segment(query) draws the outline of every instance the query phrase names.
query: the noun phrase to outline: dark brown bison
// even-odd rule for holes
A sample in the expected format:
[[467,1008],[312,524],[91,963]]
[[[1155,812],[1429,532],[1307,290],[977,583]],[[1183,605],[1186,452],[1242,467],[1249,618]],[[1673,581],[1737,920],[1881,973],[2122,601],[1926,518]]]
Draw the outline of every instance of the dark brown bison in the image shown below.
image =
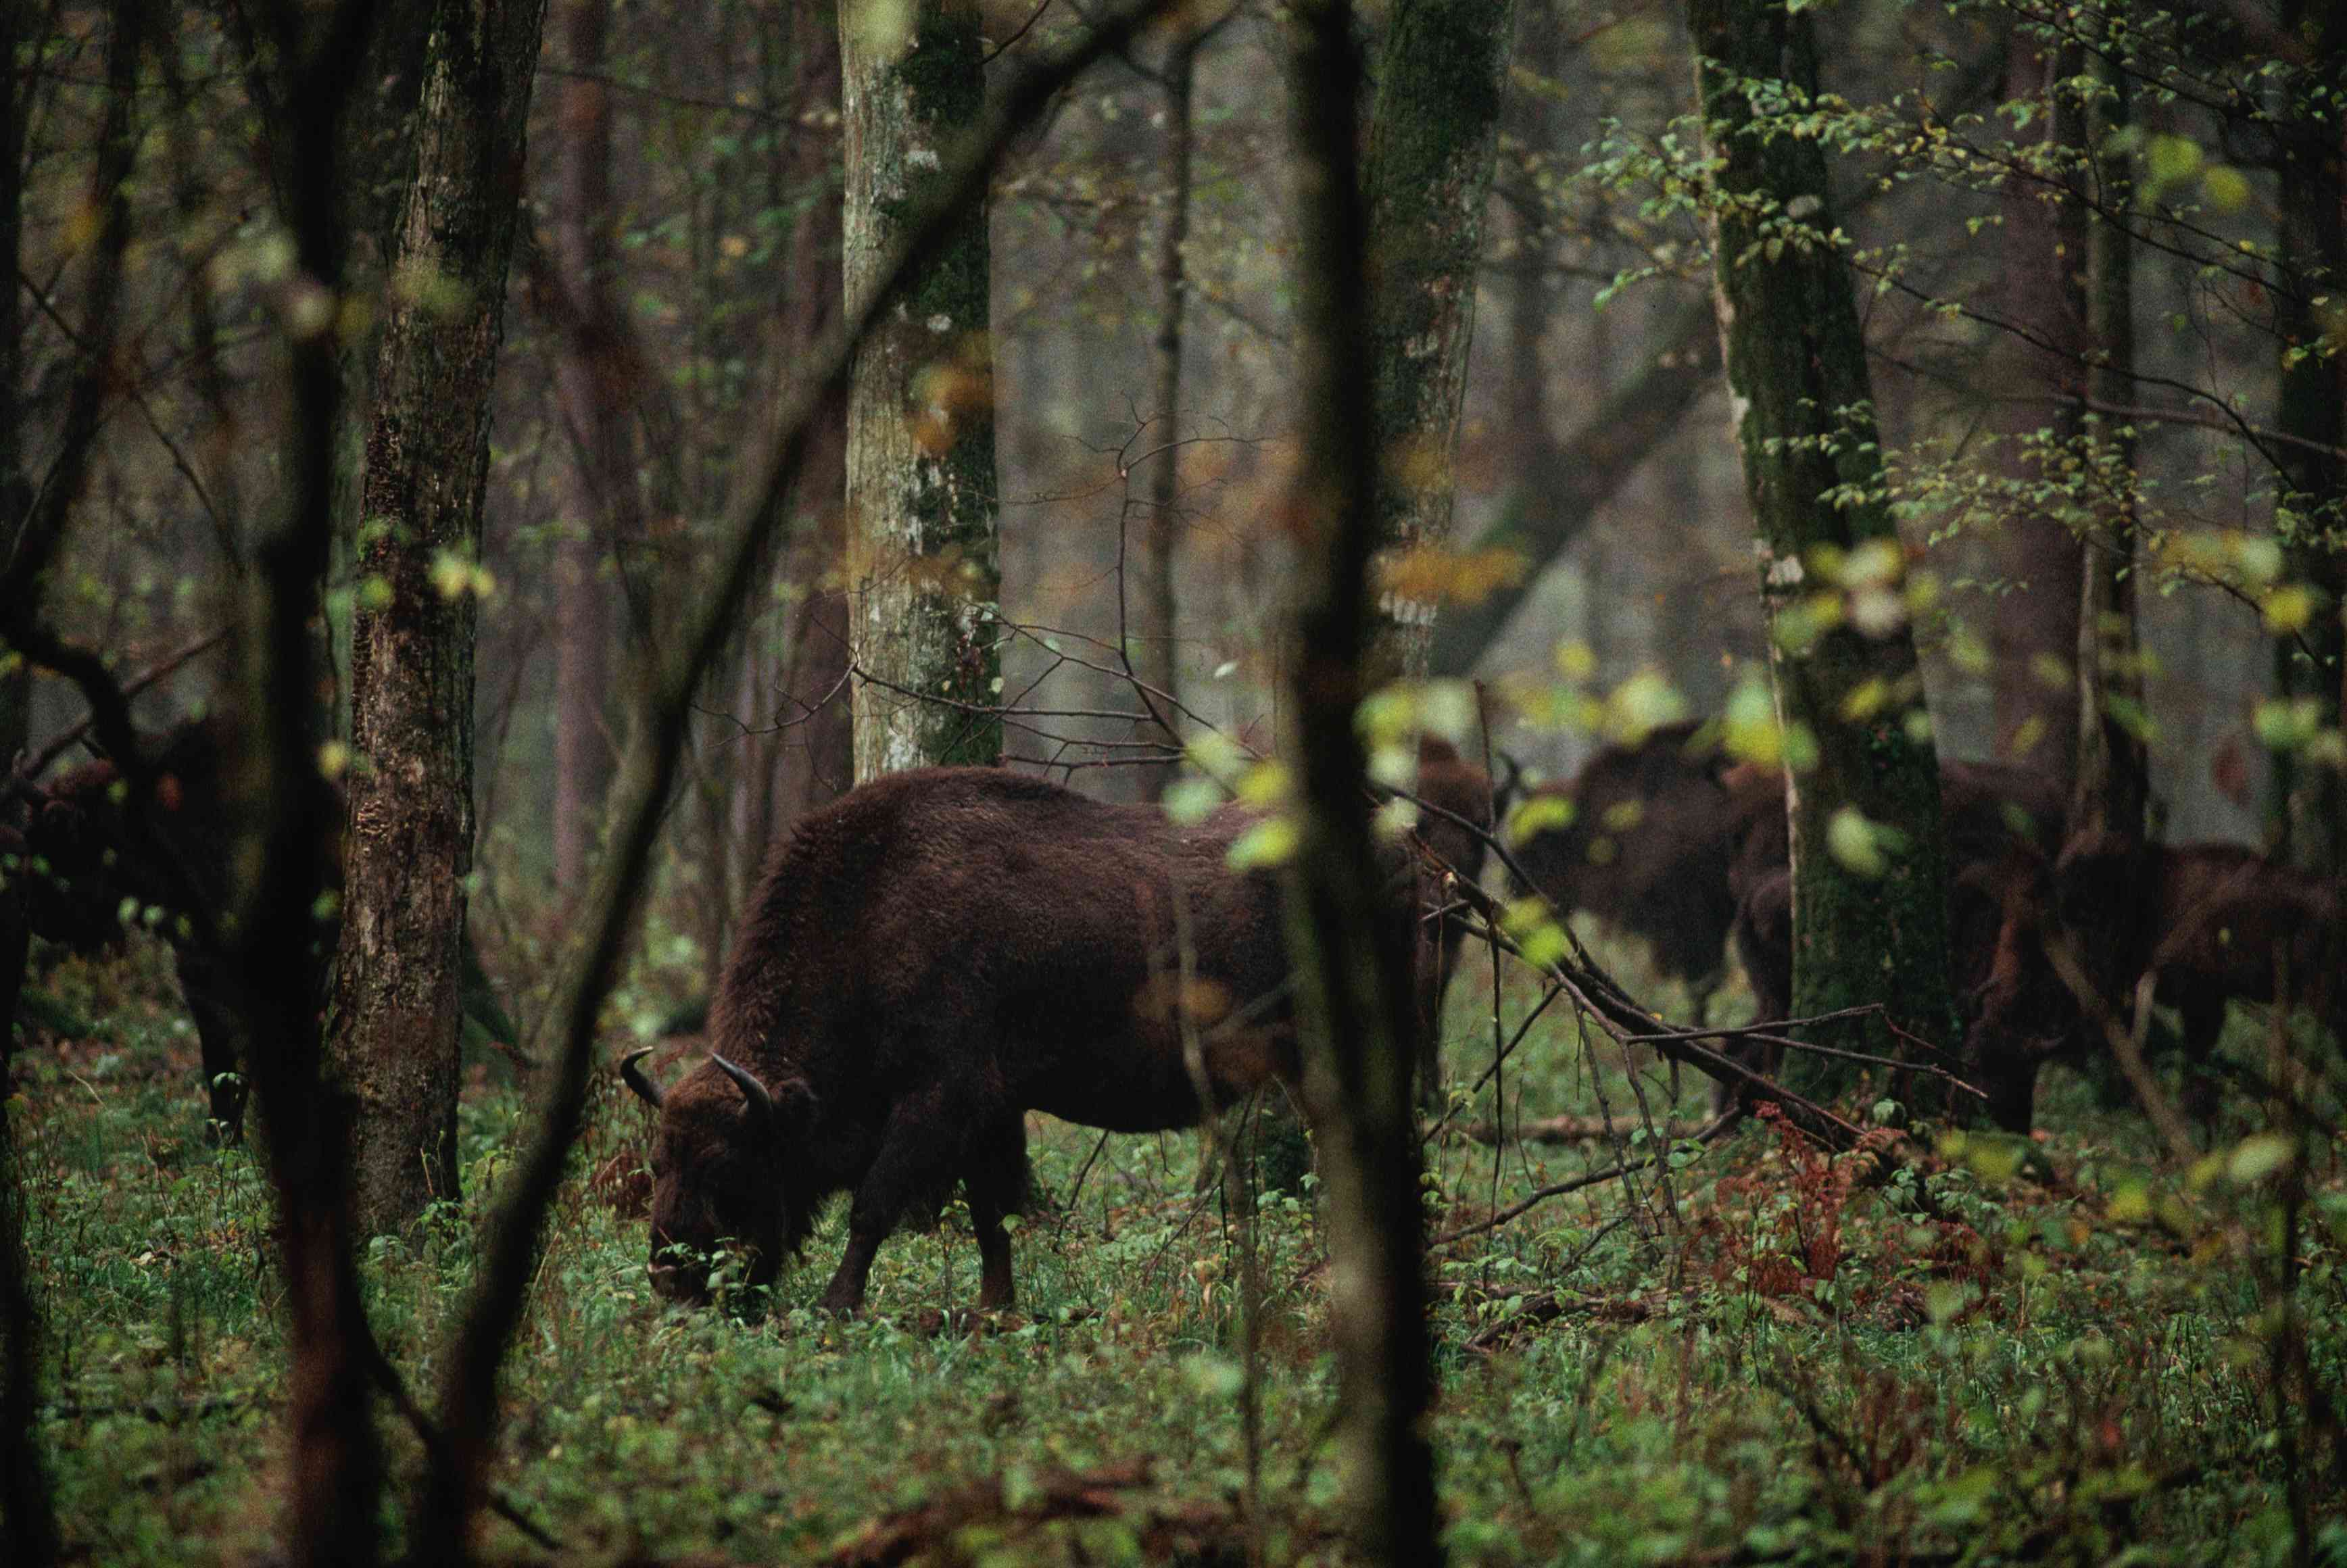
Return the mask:
[[[244,1093],[228,969],[190,917],[192,898],[216,913],[227,906],[233,825],[223,781],[231,739],[225,722],[216,718],[185,723],[148,743],[148,756],[155,774],[150,828],[129,820],[116,763],[102,758],[67,770],[41,787],[18,786],[23,850],[11,877],[25,923],[36,937],[81,954],[118,948],[128,937],[129,921],[149,924],[170,944],[185,1002],[197,1030],[212,1124],[229,1137],[240,1129]],[[515,1038],[468,938],[464,946],[463,1004],[466,1020],[497,1040]],[[331,922],[318,931],[322,951],[332,954],[336,934]]]
[[[2347,1045],[2347,900],[2334,883],[2272,863],[2238,845],[2202,844],[2154,849],[2149,922],[2130,937],[2136,959],[2113,989],[2113,1006],[2124,1018],[2136,976],[2147,968],[2156,974],[2156,999],[2177,1009],[2180,1019],[2173,1042],[2183,1058],[2187,1107],[2206,1126],[2218,1105],[2209,1064],[2231,1000],[2273,1001],[2280,994],[2311,1009]],[[2089,1073],[2112,1099],[2125,1099],[2098,1023],[2088,1018],[2047,957],[2048,918],[2060,873],[2045,858],[2018,857],[1998,870],[1994,890],[2002,909],[1990,976],[1981,988],[1969,1047],[2000,1122],[2017,1130],[2031,1124],[2035,1077],[2045,1061],[2065,1061]],[[2072,933],[2074,948],[2086,948],[2104,932]]]
[[180,725],[154,742],[149,757],[155,769],[151,832],[131,822],[125,808],[120,774],[114,762],[99,759],[66,771],[43,787],[25,789],[24,859],[17,883],[25,921],[33,935],[77,953],[91,954],[118,948],[128,936],[127,919],[156,919],[158,933],[170,942],[184,998],[197,1029],[212,1121],[229,1131],[241,1123],[243,1093],[223,971],[187,919],[191,895],[216,910],[223,905],[227,882],[227,822],[220,790],[223,726],[214,720]]
[[[709,1253],[730,1239],[753,1285],[770,1280],[833,1194],[851,1192],[848,1246],[821,1300],[836,1312],[858,1308],[876,1252],[891,1230],[958,1181],[968,1199],[982,1260],[980,1304],[1005,1307],[1014,1293],[1004,1215],[1019,1205],[1025,1180],[1023,1112],[1032,1110],[1112,1131],[1145,1132],[1193,1124],[1201,1115],[1200,1082],[1216,1106],[1297,1071],[1279,894],[1272,874],[1233,872],[1225,855],[1247,819],[1228,812],[1185,829],[1152,806],[1110,804],[1002,769],[909,771],[870,783],[801,820],[771,859],[723,973],[708,1020],[712,1058],[661,1092],[627,1063],[630,1084],[661,1110],[652,1153],[651,1280],[661,1295],[699,1301],[710,1291]],[[1397,876],[1392,941],[1406,953],[1412,902]]]
[[[2054,782],[2038,773],[2008,764],[1954,761],[1942,767],[1942,806],[1947,837],[1952,977],[1960,999],[1983,978],[1997,924],[1995,868],[2014,846],[2046,848],[2059,840],[2065,806]],[[1725,782],[1746,827],[1729,874],[1738,915],[1736,948],[1755,993],[1757,1019],[1787,1018],[1791,1009],[1793,948],[1789,835],[1780,773],[1746,766],[1729,770]]]
[[1595,753],[1572,782],[1542,785],[1532,794],[1563,797],[1573,806],[1571,823],[1538,832],[1515,849],[1516,858],[1541,894],[1562,913],[1583,909],[1650,944],[1656,969],[1684,981],[1696,991],[1698,1011],[1723,972],[1725,948],[1737,908],[1729,875],[1748,815],[1726,780],[1727,763],[1716,747],[1698,740],[1698,725],[1686,722],[1659,728],[1636,745],[1610,745]]

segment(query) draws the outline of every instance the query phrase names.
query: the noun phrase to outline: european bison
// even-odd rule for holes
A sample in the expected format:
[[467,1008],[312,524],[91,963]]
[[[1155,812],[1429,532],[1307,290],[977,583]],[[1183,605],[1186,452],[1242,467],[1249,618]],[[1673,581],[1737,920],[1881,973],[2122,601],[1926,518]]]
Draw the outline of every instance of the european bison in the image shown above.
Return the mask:
[[[24,788],[29,808],[22,827],[21,866],[10,874],[31,934],[81,954],[118,948],[127,937],[126,910],[159,910],[159,933],[169,941],[185,1002],[198,1030],[211,1122],[223,1134],[233,1137],[240,1126],[245,1091],[238,1072],[237,1025],[223,959],[202,942],[189,917],[190,896],[219,912],[229,898],[231,823],[222,779],[230,740],[224,722],[215,718],[185,723],[151,742],[149,753],[156,771],[151,832],[130,821],[118,796],[120,774],[114,762],[99,759],[65,771],[45,786]],[[499,1007],[468,938],[464,946],[463,1004],[466,1019],[497,1039],[512,1040],[515,1031]],[[331,955],[336,934],[331,923],[320,927],[319,943]]]
[[[1942,801],[1952,882],[1950,909],[1952,977],[1960,999],[1983,978],[1997,924],[1990,869],[2000,863],[2012,846],[2049,846],[2059,839],[2065,807],[2055,783],[2038,773],[2009,764],[1955,761],[1942,767]],[[1747,765],[1729,771],[1725,783],[1747,827],[1729,874],[1737,907],[1737,950],[1754,991],[1757,1019],[1780,1019],[1790,1015],[1793,963],[1789,834],[1780,774]]]
[[[2129,975],[2153,970],[2156,999],[2178,1009],[2187,1109],[2206,1126],[2213,1120],[2217,1099],[2209,1067],[2231,1000],[2274,1001],[2279,994],[2308,1007],[2347,1046],[2347,897],[2335,883],[2269,862],[2248,848],[2219,843],[2155,848],[2148,925],[2136,936]],[[2055,896],[2055,868],[2045,858],[2019,858],[1999,870],[1995,889],[2003,912],[1991,973],[1982,989],[1970,1045],[2001,1123],[2021,1131],[2031,1123],[2035,1076],[2045,1061],[2060,1060],[2088,1070],[2107,1067],[2106,1042],[2045,955],[2046,918]],[[2132,985],[2114,987],[2113,1005],[2125,1018]]]
[[1728,880],[1745,820],[1741,806],[1725,779],[1727,762],[1714,747],[1697,743],[1698,725],[1686,722],[1656,729],[1636,745],[1611,745],[1596,753],[1571,783],[1542,785],[1532,794],[1564,797],[1574,808],[1570,824],[1539,832],[1517,847],[1516,856],[1540,893],[1562,913],[1582,909],[1650,943],[1656,969],[1687,983],[1696,991],[1698,1010],[1721,977],[1725,948],[1737,908]]
[[[661,1295],[697,1302],[710,1293],[708,1253],[728,1238],[744,1254],[749,1283],[768,1282],[834,1193],[852,1192],[848,1245],[821,1300],[835,1312],[859,1308],[876,1252],[895,1226],[958,1181],[967,1195],[982,1259],[980,1305],[999,1308],[1014,1295],[1004,1215],[1020,1206],[1025,1179],[1023,1113],[1030,1109],[1114,1132],[1145,1132],[1190,1125],[1201,1117],[1200,1080],[1216,1106],[1297,1071],[1279,892],[1272,874],[1233,872],[1225,857],[1246,819],[1228,812],[1184,829],[1153,806],[1108,804],[1003,769],[917,770],[872,782],[801,820],[770,861],[713,999],[708,1030],[712,1056],[662,1093],[626,1062],[629,1083],[661,1111],[652,1153],[651,1281]],[[1393,907],[1399,951],[1413,901],[1398,892]]]

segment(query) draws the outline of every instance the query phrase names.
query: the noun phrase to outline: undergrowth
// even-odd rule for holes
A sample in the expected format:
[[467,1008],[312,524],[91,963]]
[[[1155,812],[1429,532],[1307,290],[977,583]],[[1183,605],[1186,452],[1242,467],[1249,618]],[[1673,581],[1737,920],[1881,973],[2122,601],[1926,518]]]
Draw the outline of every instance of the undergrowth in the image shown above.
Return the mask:
[[[2275,1304],[2230,1235],[2263,1238],[2265,1163],[2245,1105],[2195,1181],[2163,1166],[2139,1119],[2067,1081],[2048,1085],[2039,1140],[1939,1146],[1881,1125],[1858,1152],[1829,1158],[1765,1115],[1710,1146],[1670,1137],[1703,1113],[1705,1082],[1588,1045],[1563,1016],[1543,1020],[1497,1076],[1503,1123],[1610,1111],[1624,1126],[1573,1143],[1489,1143],[1492,1097],[1460,1103],[1432,1152],[1427,1185],[1440,1399],[1433,1427],[1451,1550],[1460,1563],[2283,1563],[2293,1553],[2267,1352]],[[1314,1194],[1260,1194],[1259,1510],[1248,1516],[1239,1234],[1197,1136],[1120,1137],[1032,1118],[1040,1202],[1016,1235],[1020,1310],[975,1322],[976,1259],[960,1210],[883,1250],[866,1318],[837,1322],[812,1308],[841,1240],[837,1215],[770,1294],[732,1313],[663,1308],[646,1288],[639,1182],[648,1115],[607,1087],[562,1196],[511,1361],[489,1555],[515,1561],[968,1562],[1344,1562],[1327,1433],[1333,1387]],[[285,1364],[267,1184],[247,1149],[214,1150],[202,1134],[192,1038],[173,1002],[167,964],[149,950],[108,968],[63,963],[44,984],[92,1034],[36,1040],[16,1059],[35,1292],[47,1317],[41,1429],[72,1557],[95,1563],[210,1563],[266,1557],[285,1459],[276,1419]],[[373,1243],[364,1260],[373,1318],[388,1354],[427,1403],[487,1213],[528,1114],[523,1091],[479,1071],[463,1106],[466,1189],[408,1237]],[[2296,1290],[2315,1388],[2347,1389],[2339,1263],[2347,1204],[2334,1152],[2313,1151]],[[1471,968],[1451,996],[1448,1058],[1462,1084],[1491,1061],[1490,979]],[[2321,1431],[2309,1425],[2295,1442],[2313,1498],[2310,1545],[2347,1562],[2347,1530]],[[1658,1163],[1474,1228],[1543,1186],[1653,1155]],[[384,1414],[397,1483],[417,1466],[414,1437]],[[2263,1021],[2240,1016],[2234,1048],[2261,1052]],[[1511,1027],[1533,997],[1510,987],[1500,1009]]]

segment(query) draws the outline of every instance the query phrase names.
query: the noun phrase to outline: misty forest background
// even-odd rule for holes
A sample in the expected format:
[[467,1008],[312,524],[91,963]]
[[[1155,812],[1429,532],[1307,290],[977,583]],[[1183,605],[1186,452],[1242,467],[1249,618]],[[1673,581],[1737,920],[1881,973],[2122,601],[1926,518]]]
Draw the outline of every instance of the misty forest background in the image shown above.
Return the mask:
[[[2347,24],[2321,0],[1595,4],[1589,0],[1087,4],[1066,0],[20,0],[1,21],[0,758],[13,757],[0,934],[20,943],[43,799],[100,754],[128,845],[185,787],[151,740],[195,719],[223,727],[220,815],[123,899],[128,944],[34,940],[7,1044],[5,1460],[10,1561],[1485,1562],[2347,1561],[2347,1219],[2334,958],[2346,960]],[[603,1069],[638,1043],[684,1062],[768,850],[853,784],[921,762],[993,762],[1193,819],[1233,794],[1299,825],[1244,852],[1317,893],[1370,865],[1361,774],[1406,786],[1421,731],[1497,774],[1500,850],[1567,826],[1571,780],[1676,729],[1727,764],[1793,778],[1790,992],[1677,970],[1640,938],[1488,861],[1442,1022],[1446,1080],[1411,1122],[1403,1050],[1376,1027],[1313,1045],[1353,1091],[1317,1176],[1257,1162],[1283,1119],[1253,1104],[1197,1133],[1117,1139],[1033,1117],[1038,1205],[1020,1229],[1020,1312],[977,1323],[962,1209],[886,1254],[867,1317],[815,1311],[836,1225],[748,1312],[664,1310],[642,1282],[648,1119]],[[2332,914],[2314,962],[2225,1015],[2220,1102],[2177,1073],[2149,991],[2157,844],[2249,845]],[[1942,907],[1967,865],[1941,832],[1932,755],[2039,778],[2068,821],[1980,944],[2044,979],[1994,1024],[2052,1038],[2033,1132],[1996,1129],[1948,1079],[2000,1068]],[[1854,1003],[1891,1017],[1792,1031],[1859,1055],[1768,1058],[1801,1092],[1722,1123],[1696,1040]],[[220,1081],[205,985],[245,1053]],[[1368,964],[1324,928],[1298,963]]]

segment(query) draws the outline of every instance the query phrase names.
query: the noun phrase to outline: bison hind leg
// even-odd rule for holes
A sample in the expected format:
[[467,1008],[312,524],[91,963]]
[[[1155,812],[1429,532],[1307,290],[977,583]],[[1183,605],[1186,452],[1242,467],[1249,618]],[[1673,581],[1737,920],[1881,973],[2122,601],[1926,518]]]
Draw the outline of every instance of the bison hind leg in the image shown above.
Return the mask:
[[975,1136],[962,1177],[981,1259],[980,1309],[998,1310],[1011,1307],[1014,1296],[1010,1240],[1002,1223],[1005,1214],[1025,1212],[1031,1196],[1031,1172],[1027,1154],[1023,1119],[1014,1111]]

